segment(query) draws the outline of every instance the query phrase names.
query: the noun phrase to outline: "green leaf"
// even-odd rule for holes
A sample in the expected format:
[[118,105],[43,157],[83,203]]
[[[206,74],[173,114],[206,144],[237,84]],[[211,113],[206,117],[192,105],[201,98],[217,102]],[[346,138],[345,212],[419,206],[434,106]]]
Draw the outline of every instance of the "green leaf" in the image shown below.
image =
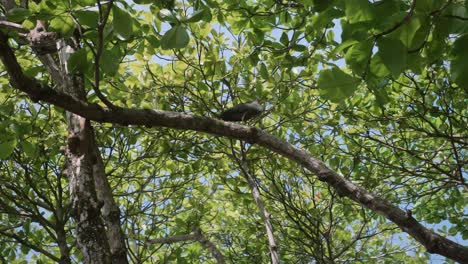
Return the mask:
[[11,128],[14,132],[16,136],[21,138],[23,136],[26,134],[30,133],[31,129],[31,127],[29,124],[16,122],[11,125]]
[[186,30],[183,26],[177,25],[176,25],[166,32],[161,39],[161,47],[164,49],[170,49],[174,48],[177,49],[184,48],[189,42],[189,36]]
[[23,8],[11,8],[7,13],[7,17],[8,21],[17,22],[21,22],[26,19],[31,15],[31,11],[27,9]]
[[288,46],[289,44],[289,39],[287,34],[285,33],[287,32],[283,32],[280,38],[280,41],[284,46]]
[[140,4],[149,4],[153,2],[155,0],[134,0],[135,3]]
[[34,29],[36,24],[36,21],[32,19],[27,19],[23,21],[22,26],[24,28],[30,30]]
[[387,38],[383,37],[378,40],[377,42],[379,49],[378,53],[384,64],[389,70],[393,76],[393,77],[397,78],[400,74],[405,68],[407,63],[407,49],[402,42],[398,39]]
[[420,0],[416,2],[416,5],[415,10],[418,11],[426,13],[429,13],[440,8],[443,2],[444,1],[425,0]]
[[50,30],[55,32],[59,32],[63,37],[70,37],[73,33],[75,26],[73,19],[69,14],[65,14],[67,15],[62,15],[54,17],[50,22],[49,27]]
[[22,254],[27,255],[31,249],[28,247],[24,245],[22,245],[20,246],[21,252]]
[[431,29],[429,21],[425,21],[418,29],[415,33],[410,45],[408,46],[409,50],[419,49],[425,42],[429,33],[430,33],[430,29]]
[[25,75],[31,78],[35,78],[37,74],[43,71],[44,70],[43,67],[39,66],[35,66],[37,67],[31,67],[26,69],[24,72]]
[[79,5],[84,7],[89,6],[93,6],[97,3],[96,2],[95,0],[76,0],[76,1]]
[[81,26],[85,26],[91,28],[97,28],[98,20],[98,13],[94,11],[82,10],[84,11],[78,11],[74,14],[77,20]]
[[453,44],[453,47],[451,52],[453,56],[464,56],[467,54],[468,54],[467,46],[468,42],[468,34],[463,34],[457,38]]
[[131,36],[133,32],[133,20],[130,14],[114,5],[112,8],[113,18],[113,26],[116,36],[121,40],[128,40]]
[[382,107],[390,101],[390,99],[386,90],[386,88],[389,82],[389,78],[375,78],[374,76],[370,75],[367,79],[366,81],[369,87],[374,95],[376,99],[377,104]]
[[334,56],[339,53],[353,45],[354,45],[360,42],[359,41],[352,39],[351,39],[343,42],[332,51],[331,56]]
[[179,24],[180,23],[176,16],[175,16],[171,10],[165,9],[163,9],[159,11],[158,15],[161,20],[164,21],[171,23]]
[[418,53],[412,53],[408,55],[407,59],[408,65],[407,65],[409,70],[410,70],[417,74],[421,74],[426,64],[426,58],[422,56]]
[[100,65],[104,73],[108,74],[106,75],[114,76],[117,72],[118,71],[122,55],[120,49],[118,45],[116,45],[111,49],[109,50],[107,49],[103,51]]
[[304,45],[297,44],[293,46],[292,45],[292,50],[300,52],[306,51],[307,49],[308,48]]
[[353,95],[360,81],[359,79],[355,78],[344,72],[340,68],[335,67],[335,68],[323,70],[320,72],[318,80],[318,85],[321,96],[325,99],[338,103]]
[[268,72],[266,65],[263,63],[261,63],[260,66],[260,71],[259,69],[260,74],[263,79],[268,80],[270,78],[270,74]]
[[350,24],[361,22],[373,20],[374,16],[371,4],[366,0],[347,0],[346,3],[346,10],[345,12],[349,22]]
[[251,37],[252,40],[255,45],[262,45],[264,41],[265,37],[265,32],[259,29],[255,28],[253,32],[249,32],[249,36],[253,35],[255,37]]
[[31,142],[24,140],[26,141],[22,141],[20,144],[22,148],[22,150],[29,158],[33,158],[35,155],[35,150],[36,152],[35,144],[34,146]]
[[68,68],[71,72],[76,73],[76,72],[85,73],[90,66],[91,61],[88,61],[86,49],[82,48],[77,51],[70,56],[68,60]]
[[454,58],[451,60],[450,69],[451,74],[453,79],[459,86],[464,87],[468,87],[468,69],[467,65],[468,57],[468,34],[461,35],[454,43],[451,53]]
[[346,62],[349,66],[355,73],[360,75],[364,73],[364,71],[367,67],[370,57],[373,46],[373,40],[368,40],[366,41],[360,42],[350,47],[346,53],[345,58]]
[[197,22],[203,19],[204,20],[209,16],[211,21],[211,15],[209,11],[210,10],[204,9],[200,10],[198,10],[194,12],[191,16],[188,17],[185,21],[189,23]]
[[406,47],[410,47],[413,40],[417,31],[421,26],[421,22],[417,17],[413,17],[408,23],[403,24],[400,30],[400,39]]
[[153,35],[148,35],[146,38],[146,39],[150,45],[154,48],[156,48],[160,47],[160,40]]
[[51,19],[56,16],[64,15],[66,13],[67,7],[65,1],[41,1],[39,5],[40,10],[38,14],[37,15],[37,19]]
[[[323,11],[328,8],[332,3],[333,5],[333,1],[329,0],[313,0],[314,8],[315,11],[319,12]],[[308,0],[305,2],[309,2],[309,0]]]
[[13,152],[17,144],[17,142],[16,138],[15,138],[0,143],[0,159],[5,159],[9,157]]

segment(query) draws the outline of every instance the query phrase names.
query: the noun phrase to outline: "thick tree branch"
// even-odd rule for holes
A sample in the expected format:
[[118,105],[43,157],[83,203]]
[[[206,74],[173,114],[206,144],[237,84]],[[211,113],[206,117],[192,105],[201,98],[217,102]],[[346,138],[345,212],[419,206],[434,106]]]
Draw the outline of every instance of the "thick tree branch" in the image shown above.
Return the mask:
[[162,127],[186,130],[190,130],[228,137],[255,143],[300,164],[318,176],[319,180],[323,181],[334,187],[341,196],[346,196],[377,213],[384,216],[425,246],[428,252],[442,255],[462,263],[468,263],[468,248],[441,236],[431,230],[427,229],[404,211],[374,194],[361,187],[356,185],[329,168],[321,161],[313,157],[305,151],[300,149],[277,137],[257,128],[222,121],[209,118],[174,112],[158,110],[130,109],[117,107],[113,109],[104,108],[96,104],[92,104],[76,98],[56,91],[24,75],[12,51],[7,44],[7,37],[0,31],[0,57],[9,75],[12,86],[26,93],[34,100],[41,100],[52,104],[91,120],[124,125],[134,125],[152,127]]

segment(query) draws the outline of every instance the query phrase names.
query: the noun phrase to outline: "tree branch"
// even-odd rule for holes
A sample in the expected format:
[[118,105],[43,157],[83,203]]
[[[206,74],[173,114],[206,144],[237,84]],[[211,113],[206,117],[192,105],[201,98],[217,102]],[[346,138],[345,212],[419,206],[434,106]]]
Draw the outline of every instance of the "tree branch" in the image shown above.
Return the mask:
[[95,68],[94,85],[92,85],[93,90],[101,101],[108,107],[112,109],[114,106],[102,93],[99,88],[100,76],[100,61],[104,46],[104,28],[107,22],[111,9],[113,5],[113,0],[109,0],[108,6],[105,13],[103,14],[102,8],[100,0],[97,0],[98,12],[99,16],[98,23],[98,40],[97,49],[95,53],[95,61],[94,59]]
[[202,246],[210,252],[217,261],[217,262],[222,264],[226,263],[224,255],[217,248],[215,244],[205,237],[201,231],[198,227],[193,233],[184,235],[177,235],[169,237],[153,239],[147,240],[147,243],[152,244],[168,244],[187,241],[195,241],[199,242]]
[[179,242],[190,241],[195,241],[196,239],[196,237],[194,233],[190,233],[192,234],[178,235],[176,235],[168,237],[158,238],[154,239],[150,239],[146,241],[149,244],[170,244]]
[[38,246],[37,245],[30,242],[26,239],[24,239],[17,235],[13,233],[5,232],[1,230],[0,229],[0,234],[5,235],[3,236],[9,237],[13,239],[18,242],[18,243],[44,255],[52,260],[56,262],[57,262],[61,261],[59,260],[61,259],[52,254],[50,252],[43,248]]
[[2,20],[0,20],[0,27],[8,28],[11,29],[19,31],[20,32],[27,33],[30,31],[27,29],[22,27],[22,25],[13,22]]
[[133,109],[117,107],[113,109],[104,108],[96,104],[91,104],[77,98],[54,90],[47,86],[25,76],[12,51],[8,45],[6,36],[0,31],[0,57],[10,77],[10,82],[12,86],[26,93],[34,100],[42,100],[91,120],[124,125],[134,125],[152,127],[162,127],[202,132],[246,141],[251,143],[255,143],[268,149],[301,165],[317,175],[318,179],[331,185],[341,196],[345,196],[381,215],[393,222],[403,230],[425,246],[428,252],[440,254],[454,260],[464,263],[468,262],[468,248],[452,241],[426,228],[403,210],[361,187],[356,185],[328,167],[321,161],[313,157],[307,152],[294,146],[287,142],[258,128],[202,117],[181,113],[159,110]]
[[239,167],[251,190],[253,198],[258,208],[260,217],[261,217],[264,223],[268,240],[270,255],[272,264],[277,264],[281,262],[279,260],[278,247],[274,236],[273,227],[270,220],[270,214],[266,208],[261,197],[260,193],[255,176],[251,171],[248,165],[246,156],[247,154],[242,144],[241,147],[241,157],[238,157],[231,141],[231,148],[232,156],[235,160]]
[[414,12],[414,10],[416,6],[416,0],[413,0],[410,9],[404,18],[400,21],[390,28],[376,35],[375,34],[375,39],[376,39],[383,36],[388,34],[394,31],[404,24],[405,23],[409,21]]

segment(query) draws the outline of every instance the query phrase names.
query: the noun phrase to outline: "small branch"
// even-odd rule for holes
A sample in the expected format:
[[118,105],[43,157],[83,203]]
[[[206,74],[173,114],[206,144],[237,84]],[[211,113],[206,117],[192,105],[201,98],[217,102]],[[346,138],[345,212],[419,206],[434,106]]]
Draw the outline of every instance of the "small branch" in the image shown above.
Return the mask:
[[464,17],[456,15],[444,15],[443,17],[451,18],[460,19],[458,20],[468,21],[468,17]]
[[260,193],[255,176],[252,174],[247,162],[245,147],[241,146],[241,157],[237,157],[233,146],[231,142],[231,147],[232,155],[235,160],[238,164],[241,171],[249,186],[252,193],[253,198],[257,207],[259,211],[260,216],[264,223],[268,240],[270,255],[272,264],[277,264],[281,262],[279,260],[278,247],[274,236],[273,227],[270,220],[270,214],[266,208],[262,199]]
[[96,50],[94,63],[95,65],[95,72],[94,85],[92,85],[93,90],[101,101],[108,107],[112,109],[116,107],[102,94],[99,88],[100,76],[100,64],[99,66],[101,56],[103,51],[104,43],[104,38],[103,36],[104,28],[107,22],[111,9],[113,5],[113,0],[109,1],[105,14],[103,14],[100,0],[98,0],[97,3],[99,16],[98,27],[98,45]]
[[218,250],[215,244],[205,237],[199,228],[196,228],[193,233],[184,235],[177,235],[169,237],[146,240],[148,244],[168,244],[180,242],[193,241],[199,242],[202,246],[210,252],[217,261],[217,262],[222,264],[226,263],[225,258],[221,251]]
[[382,32],[374,36],[375,38],[376,39],[383,36],[388,34],[394,31],[404,24],[405,23],[409,21],[412,16],[413,15],[416,4],[416,0],[413,0],[412,4],[409,11],[405,17],[400,21],[394,25],[394,26],[389,29]]
[[215,244],[206,238],[202,233],[200,229],[196,229],[198,230],[195,230],[196,240],[206,249],[210,252],[217,261],[218,263],[222,264],[226,263],[225,258],[221,251],[218,250]]
[[428,15],[432,16],[437,16],[441,14],[441,12],[447,8],[452,4],[453,0],[450,0],[448,1],[442,6],[438,9],[433,11]]
[[28,33],[29,31],[29,30],[23,27],[22,26],[22,25],[12,22],[3,20],[0,20],[0,27],[2,27],[16,30],[23,33]]
[[0,234],[5,235],[3,236],[9,237],[13,239],[18,242],[18,243],[44,255],[52,260],[56,262],[57,262],[61,261],[59,260],[61,259],[52,254],[48,251],[41,247],[37,246],[37,245],[30,242],[26,239],[21,238],[21,237],[13,233],[6,232],[0,231]]
[[180,242],[191,241],[195,241],[196,239],[196,234],[194,233],[190,233],[192,234],[180,235],[176,235],[168,237],[152,239],[147,240],[146,242],[149,244],[170,244]]

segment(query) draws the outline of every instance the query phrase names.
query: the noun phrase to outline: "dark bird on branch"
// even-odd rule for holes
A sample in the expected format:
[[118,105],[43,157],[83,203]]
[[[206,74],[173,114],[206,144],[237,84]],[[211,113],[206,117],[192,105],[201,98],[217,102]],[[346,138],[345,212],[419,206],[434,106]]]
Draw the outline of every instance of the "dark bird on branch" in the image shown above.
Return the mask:
[[257,99],[254,101],[249,103],[245,103],[233,106],[222,113],[221,114],[220,118],[225,121],[245,121],[257,116],[259,116],[264,110],[264,106],[260,105],[260,101],[261,100]]

